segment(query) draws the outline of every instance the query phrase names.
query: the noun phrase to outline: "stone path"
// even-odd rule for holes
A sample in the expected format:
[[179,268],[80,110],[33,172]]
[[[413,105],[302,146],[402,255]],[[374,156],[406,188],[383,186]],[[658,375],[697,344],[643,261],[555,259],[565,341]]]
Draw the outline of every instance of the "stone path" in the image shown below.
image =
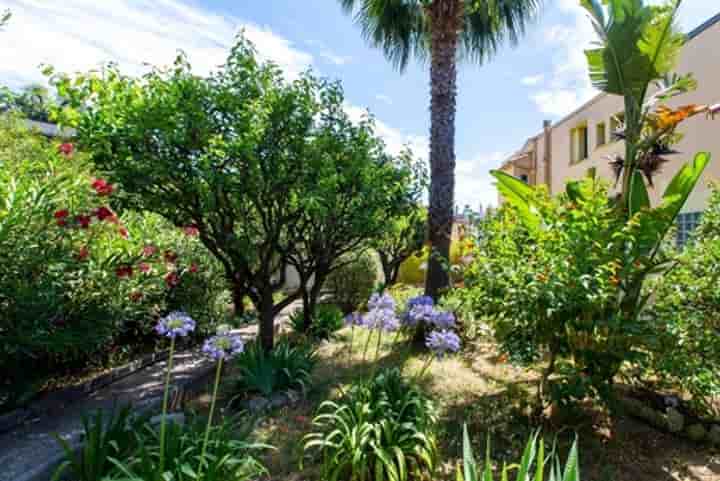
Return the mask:
[[[110,409],[115,405],[119,407],[131,402],[138,412],[158,408],[161,404],[166,363],[162,361],[136,372],[89,395],[86,399],[72,403],[64,403],[56,399],[43,402],[33,405],[33,410],[40,413],[38,417],[11,431],[0,435],[0,481],[41,481],[50,479],[55,468],[63,458],[63,452],[54,436],[58,435],[75,447],[81,444],[82,416],[92,414],[99,408]],[[195,392],[206,387],[214,365],[202,356],[198,350],[179,353],[175,357],[172,375],[173,386],[180,391]],[[234,331],[247,339],[254,338],[258,329],[254,324]],[[275,322],[282,328],[287,325],[287,316],[299,306],[295,303],[288,307]]]

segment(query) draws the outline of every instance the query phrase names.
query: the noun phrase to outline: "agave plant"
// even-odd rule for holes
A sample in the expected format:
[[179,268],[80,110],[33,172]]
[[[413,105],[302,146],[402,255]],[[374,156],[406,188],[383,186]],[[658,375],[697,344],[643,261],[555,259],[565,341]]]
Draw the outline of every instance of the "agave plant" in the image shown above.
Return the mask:
[[[500,480],[505,481],[510,480],[510,473],[517,468],[516,481],[580,481],[580,476],[577,440],[573,443],[564,468],[561,463],[553,448],[549,456],[545,456],[544,443],[537,432],[531,436],[526,445],[520,463],[509,466],[505,463],[500,473]],[[486,451],[485,463],[481,471],[475,460],[466,424],[463,430],[463,466],[457,470],[457,481],[494,481],[491,456],[489,442]]]

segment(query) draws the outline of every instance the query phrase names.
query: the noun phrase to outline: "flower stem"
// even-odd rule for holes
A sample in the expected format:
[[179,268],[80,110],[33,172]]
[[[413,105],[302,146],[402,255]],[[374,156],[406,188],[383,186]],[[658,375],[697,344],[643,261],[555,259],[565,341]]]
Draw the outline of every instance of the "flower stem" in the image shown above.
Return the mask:
[[353,324],[351,328],[350,344],[349,348],[348,357],[348,364],[349,366],[352,362],[352,356],[354,344],[354,337],[355,325]]
[[200,463],[198,470],[198,476],[202,471],[202,469],[205,462],[205,457],[210,431],[212,424],[213,417],[221,375],[223,362],[223,358],[220,358],[217,365],[216,373],[208,420],[206,428],[201,452]]
[[167,413],[168,395],[169,387],[173,365],[173,359],[175,344],[175,337],[172,336],[169,351],[167,369],[165,381],[162,410],[160,433],[160,459],[159,463],[160,469],[160,473],[164,473],[165,449],[165,444],[166,422]]
[[417,377],[418,380],[422,379],[426,373],[432,363],[434,359],[434,355],[430,354],[424,364],[422,368]]
[[366,358],[367,351],[369,346],[373,331],[374,330],[369,329],[368,332],[368,336],[365,343],[363,353],[363,363],[365,362]]

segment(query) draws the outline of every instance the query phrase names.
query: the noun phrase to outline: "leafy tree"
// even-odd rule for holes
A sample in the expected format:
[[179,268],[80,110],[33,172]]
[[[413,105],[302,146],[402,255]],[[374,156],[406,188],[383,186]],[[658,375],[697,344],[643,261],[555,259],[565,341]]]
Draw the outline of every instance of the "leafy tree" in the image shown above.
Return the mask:
[[9,10],[5,10],[0,17],[0,28],[6,26],[10,19],[12,15],[11,11]]
[[428,213],[429,239],[433,252],[429,262],[425,293],[434,297],[449,284],[449,277],[444,266],[448,265],[454,209],[455,127],[457,63],[459,57],[478,62],[485,61],[493,55],[506,38],[515,43],[523,32],[526,24],[536,12],[540,0],[401,0],[339,0],[346,12],[355,14],[355,18],[368,42],[383,51],[384,55],[402,72],[412,56],[424,61],[429,59],[430,67],[431,99],[430,160],[431,172],[430,201]]
[[384,283],[387,288],[394,285],[397,281],[402,263],[411,256],[421,252],[426,238],[427,226],[425,209],[417,206],[409,213],[394,220],[383,235],[374,244],[374,248],[378,254],[384,274]]
[[120,185],[125,206],[158,213],[177,226],[190,226],[198,231],[199,239],[222,265],[238,305],[247,294],[260,314],[260,338],[265,349],[273,348],[275,315],[306,292],[305,287],[284,293],[287,265],[301,263],[305,282],[314,274],[321,280],[334,261],[329,256],[342,252],[378,227],[381,210],[405,192],[397,184],[403,174],[386,160],[369,122],[353,127],[342,110],[343,98],[340,88],[306,74],[294,82],[286,82],[275,65],[258,63],[253,46],[240,37],[222,68],[206,77],[196,76],[182,54],[171,68],[154,70],[140,79],[125,76],[112,64],[99,75],[55,78],[59,93],[70,100],[74,109],[61,110],[60,117],[76,126],[78,142],[87,148],[98,167],[109,170]]
[[46,122],[49,121],[50,110],[55,101],[47,87],[41,85],[33,84],[25,87],[18,93],[13,92],[7,88],[3,88],[0,92],[0,104],[2,108],[15,111],[20,113],[29,119],[33,120]]

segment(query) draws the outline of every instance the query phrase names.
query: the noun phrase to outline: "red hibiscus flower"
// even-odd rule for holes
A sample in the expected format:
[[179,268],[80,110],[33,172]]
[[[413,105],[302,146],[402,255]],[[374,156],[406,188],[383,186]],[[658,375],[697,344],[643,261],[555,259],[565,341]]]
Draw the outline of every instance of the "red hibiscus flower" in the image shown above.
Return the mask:
[[126,265],[122,266],[121,266],[116,269],[116,273],[117,277],[122,278],[128,278],[132,276],[133,274],[133,270],[132,266]]
[[89,255],[89,250],[86,246],[82,246],[76,255],[76,258],[81,261],[87,259]]
[[167,286],[167,287],[172,288],[177,286],[180,282],[180,276],[175,272],[170,272],[165,275],[164,280]]
[[54,218],[59,219],[64,219],[68,217],[69,215],[69,211],[66,209],[60,209],[62,210],[57,210],[54,214]]
[[118,230],[118,234],[122,237],[127,239],[129,234],[128,235],[128,230],[124,227],[119,227]]
[[151,257],[157,253],[158,252],[158,248],[156,246],[152,245],[148,245],[143,247],[142,255],[145,257]]
[[193,273],[197,273],[199,269],[197,264],[196,263],[192,263],[189,268],[189,272]]
[[176,253],[173,252],[168,250],[164,252],[164,258],[165,262],[172,264],[176,262],[178,257]]
[[90,186],[95,190],[97,195],[102,196],[108,196],[112,193],[114,189],[113,185],[109,183],[103,179],[95,179]]
[[101,221],[107,220],[110,222],[115,223],[117,220],[117,216],[109,207],[105,206],[100,206],[102,207],[97,208],[94,213],[97,218]]
[[83,229],[88,229],[90,225],[91,221],[91,217],[87,215],[76,215],[75,220],[79,226]]
[[71,143],[63,143],[58,146],[58,152],[63,155],[68,156],[68,157],[72,155],[74,151],[74,145]]
[[184,226],[183,230],[186,235],[191,237],[195,237],[199,235],[199,229],[194,225]]
[[150,265],[146,263],[143,262],[138,265],[138,269],[143,273],[149,273],[151,269]]

